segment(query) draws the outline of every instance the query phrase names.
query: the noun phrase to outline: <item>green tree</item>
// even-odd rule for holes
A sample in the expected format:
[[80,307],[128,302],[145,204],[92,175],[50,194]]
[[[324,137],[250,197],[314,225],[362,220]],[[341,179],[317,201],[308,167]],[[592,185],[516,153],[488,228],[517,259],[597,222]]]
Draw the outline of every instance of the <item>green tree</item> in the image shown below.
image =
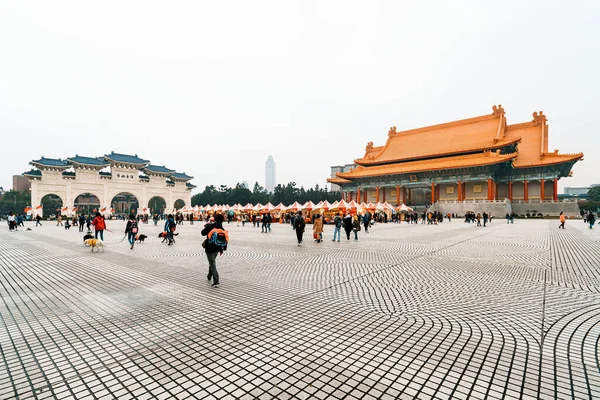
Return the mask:
[[596,202],[600,202],[600,186],[595,186],[591,188],[590,188],[587,195],[587,200],[590,201]]

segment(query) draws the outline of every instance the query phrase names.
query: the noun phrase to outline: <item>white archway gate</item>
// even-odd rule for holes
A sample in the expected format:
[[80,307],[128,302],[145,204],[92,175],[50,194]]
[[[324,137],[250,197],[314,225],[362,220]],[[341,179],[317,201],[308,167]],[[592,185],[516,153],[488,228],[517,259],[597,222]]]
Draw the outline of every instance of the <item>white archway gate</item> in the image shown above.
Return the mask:
[[177,199],[183,200],[187,206],[191,204],[191,190],[196,187],[189,182],[193,177],[162,166],[151,165],[149,161],[135,156],[120,154],[113,152],[102,157],[86,157],[76,156],[65,160],[44,158],[30,162],[36,168],[24,173],[31,181],[31,205],[36,212],[42,212],[37,207],[40,203],[43,196],[53,194],[61,198],[64,207],[73,207],[76,198],[82,194],[91,194],[97,197],[100,204],[100,209],[105,209],[105,215],[110,211],[112,198],[121,193],[129,193],[136,197],[140,208],[148,208],[150,199],[156,196],[163,198],[166,202],[166,209],[172,209]]

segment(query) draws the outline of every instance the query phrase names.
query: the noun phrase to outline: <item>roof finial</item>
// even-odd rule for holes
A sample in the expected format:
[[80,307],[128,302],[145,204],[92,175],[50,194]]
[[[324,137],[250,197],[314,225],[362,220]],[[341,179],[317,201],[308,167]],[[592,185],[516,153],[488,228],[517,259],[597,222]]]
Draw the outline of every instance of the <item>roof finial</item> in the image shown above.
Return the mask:
[[397,132],[396,131],[396,126],[394,126],[390,128],[388,132],[388,136],[391,137],[391,136],[395,136]]
[[498,106],[494,105],[492,108],[493,112],[493,115],[504,115],[505,113],[505,112],[501,104],[496,105]]
[[531,121],[535,123],[535,125],[545,124],[547,122],[547,118],[543,113],[543,111],[538,111],[540,112],[533,112],[532,117],[533,115],[533,121]]

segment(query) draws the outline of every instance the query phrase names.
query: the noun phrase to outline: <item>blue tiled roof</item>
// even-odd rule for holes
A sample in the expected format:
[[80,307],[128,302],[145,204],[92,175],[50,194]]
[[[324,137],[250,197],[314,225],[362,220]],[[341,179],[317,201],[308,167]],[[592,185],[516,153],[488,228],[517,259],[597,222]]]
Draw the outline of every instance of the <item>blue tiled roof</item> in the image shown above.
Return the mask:
[[172,173],[176,171],[174,170],[169,169],[164,166],[150,165],[149,165],[144,168],[148,170],[148,171],[162,173]]
[[186,187],[191,188],[195,188],[198,187],[188,182],[186,182]]
[[103,171],[100,171],[99,174],[101,176],[112,177],[112,173]]
[[32,169],[32,170],[25,172],[21,175],[27,176],[31,176],[40,177],[42,176],[41,171]]
[[174,172],[176,173],[172,173],[171,176],[172,178],[186,180],[193,179],[193,176],[186,175],[185,173],[180,173]]
[[167,186],[168,185],[175,185],[175,184],[172,180],[168,179],[166,181]]
[[96,157],[86,157],[77,155],[74,157],[67,158],[67,161],[74,163],[90,165],[105,166],[109,164],[102,158]]
[[116,162],[120,162],[134,164],[147,164],[151,161],[139,158],[137,155],[128,155],[111,152],[110,154],[104,156],[105,159],[111,160]]
[[141,180],[148,180],[150,179],[149,176],[141,174],[139,176],[140,181]]
[[34,160],[30,163],[33,164],[38,164],[51,167],[68,167],[71,165],[66,162],[60,159],[54,159],[42,157],[38,160]]
[[75,172],[67,171],[66,171],[62,172],[62,174],[63,176],[74,177],[76,176]]

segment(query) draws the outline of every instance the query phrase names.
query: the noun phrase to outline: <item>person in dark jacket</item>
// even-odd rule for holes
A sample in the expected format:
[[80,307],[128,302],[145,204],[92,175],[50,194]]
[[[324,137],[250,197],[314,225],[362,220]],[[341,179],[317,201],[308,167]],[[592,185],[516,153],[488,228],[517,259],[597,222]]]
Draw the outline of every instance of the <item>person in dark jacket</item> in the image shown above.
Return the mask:
[[128,237],[128,241],[132,247],[129,248],[133,249],[134,247],[135,239],[138,232],[138,222],[134,214],[133,213],[129,215],[129,220],[126,226],[125,233]]
[[215,228],[219,229],[223,229],[223,224],[224,218],[222,214],[215,214],[213,223],[207,223],[201,232],[201,235],[207,236],[206,243],[205,252],[208,260],[209,266],[209,270],[207,276],[209,283],[212,278],[212,287],[219,288],[219,275],[217,269],[216,262],[216,258],[218,254],[222,252],[208,244],[208,234]]
[[303,235],[305,228],[305,223],[304,218],[301,211],[298,211],[298,214],[295,219],[294,222],[293,228],[295,229],[298,242],[298,246],[300,246],[303,239]]
[[349,212],[348,211],[346,215],[343,219],[343,223],[344,229],[346,233],[347,240],[350,240],[350,234],[353,229],[353,219]]
[[174,216],[171,214],[169,214],[165,223],[163,232],[166,232],[166,237],[168,241],[168,245],[172,245],[174,242],[174,232],[176,228],[176,224],[174,220]]

